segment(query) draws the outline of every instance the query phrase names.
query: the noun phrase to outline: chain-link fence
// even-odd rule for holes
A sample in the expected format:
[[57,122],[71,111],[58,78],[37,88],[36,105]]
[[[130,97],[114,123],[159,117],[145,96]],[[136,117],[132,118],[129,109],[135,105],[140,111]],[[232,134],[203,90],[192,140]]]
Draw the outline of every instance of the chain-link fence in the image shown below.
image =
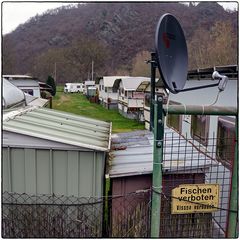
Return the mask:
[[[231,210],[229,205],[231,186],[231,176],[234,157],[235,144],[236,142],[235,136],[223,139],[215,136],[207,137],[207,145],[205,146],[194,139],[185,136],[186,142],[181,136],[175,137],[174,133],[172,136],[167,135],[164,139],[163,172],[163,178],[161,202],[161,216],[160,237],[209,238],[217,238],[226,237],[228,226],[228,215]],[[210,136],[207,132],[206,136]]]
[[[97,198],[84,198],[68,197],[52,195],[33,195],[12,193],[4,192],[2,196],[2,237],[7,238],[83,238],[116,237],[145,237],[149,236],[150,224],[150,210],[151,198],[150,191],[142,191],[120,196],[112,196]],[[105,203],[108,207],[104,208]]]
[[102,237],[103,211],[103,203],[102,199],[94,198],[83,198],[69,197],[50,195],[44,195],[32,196],[25,194],[8,193],[4,192],[2,198],[2,237],[15,238],[33,238],[35,237],[40,238],[44,237],[45,238],[68,238],[75,237],[79,238],[90,237]]
[[130,193],[116,198],[109,199],[109,215],[108,236],[111,237],[131,238],[142,237],[150,237],[150,220],[151,198],[151,190],[143,190],[134,193]]
[[[160,229],[159,238],[174,238],[178,237],[191,238],[218,238],[225,237],[228,230],[228,215],[231,210],[229,204],[231,186],[232,166],[234,159],[234,146],[236,142],[235,138],[224,140],[214,137],[208,139],[208,146],[204,147],[193,139],[168,134],[164,139],[163,177],[161,199]],[[2,197],[2,237],[9,238],[86,238],[109,237],[150,237],[151,221],[151,201],[152,189],[150,184],[148,190],[138,190],[119,196],[85,197],[81,198],[51,195],[32,195],[3,192]],[[200,198],[211,199],[211,191],[215,191],[212,198],[216,198],[217,202],[212,201],[210,208],[208,201],[201,204]],[[188,211],[189,206],[195,209],[201,209],[201,211]],[[207,212],[203,209],[211,209]],[[178,191],[179,195],[173,191]]]

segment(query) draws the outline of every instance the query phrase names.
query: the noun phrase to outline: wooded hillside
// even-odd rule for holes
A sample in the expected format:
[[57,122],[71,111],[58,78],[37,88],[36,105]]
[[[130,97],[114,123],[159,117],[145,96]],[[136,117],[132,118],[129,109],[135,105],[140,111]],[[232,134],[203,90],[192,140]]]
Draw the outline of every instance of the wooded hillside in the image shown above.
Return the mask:
[[177,3],[152,3],[88,3],[59,8],[34,17],[11,33],[3,36],[3,74],[31,74],[45,81],[48,75],[54,75],[55,65],[57,70],[57,82],[64,82],[84,81],[91,76],[91,65],[94,60],[94,77],[110,74],[122,74],[149,75],[148,65],[142,63],[154,49],[154,36],[157,23],[161,15],[167,12],[174,14],[182,24],[188,44],[189,69],[216,65],[237,64],[237,34],[238,12],[226,12],[222,7],[215,2],[201,2],[197,5],[190,4],[190,6]]

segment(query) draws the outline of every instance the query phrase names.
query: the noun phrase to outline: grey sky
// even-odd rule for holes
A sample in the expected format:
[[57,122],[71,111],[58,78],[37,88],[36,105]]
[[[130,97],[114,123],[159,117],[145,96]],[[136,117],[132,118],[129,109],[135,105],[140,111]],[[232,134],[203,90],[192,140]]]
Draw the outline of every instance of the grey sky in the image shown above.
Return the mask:
[[[14,2],[6,1],[2,3],[2,33],[5,34],[10,32],[14,30],[17,26],[26,22],[29,18],[33,17],[38,14],[42,14],[44,12],[49,9],[52,9],[65,5],[73,4],[69,2],[50,2],[52,1],[46,2],[39,1],[37,2]],[[238,7],[238,3],[236,1],[234,2],[219,2],[224,8],[232,10],[236,9]],[[77,2],[74,4],[78,4]]]
[[37,14],[41,14],[48,10],[48,9],[52,9],[71,4],[70,2],[66,3],[60,2],[62,3],[56,2],[44,2],[38,1],[40,2],[6,2],[2,3],[2,33],[4,34],[8,33],[12,31],[19,25],[24,23],[29,19],[32,17],[36,16]]

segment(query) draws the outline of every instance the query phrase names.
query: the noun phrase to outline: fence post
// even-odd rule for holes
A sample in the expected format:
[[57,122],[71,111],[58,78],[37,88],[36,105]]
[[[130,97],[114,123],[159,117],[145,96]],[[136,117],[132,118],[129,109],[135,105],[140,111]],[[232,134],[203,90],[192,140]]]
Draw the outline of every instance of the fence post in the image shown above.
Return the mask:
[[162,101],[162,97],[158,97],[154,104],[154,136],[153,159],[153,165],[152,188],[152,197],[151,220],[151,237],[153,238],[157,238],[159,237],[160,227],[160,217],[161,203],[162,181],[162,169],[163,153],[164,123],[164,119]]
[[231,181],[232,181],[231,187],[230,202],[230,210],[229,215],[227,233],[227,237],[230,238],[237,238],[238,232],[237,232],[238,212],[238,161],[238,116],[236,116],[235,126],[236,130],[236,135],[235,152],[235,156],[233,165],[232,170],[232,177]]
[[157,53],[153,52],[151,54],[151,62],[150,60],[151,66],[151,89],[150,106],[150,131],[153,131],[154,123],[154,105],[155,93],[155,89],[156,73],[156,67],[157,69],[156,60],[156,54]]

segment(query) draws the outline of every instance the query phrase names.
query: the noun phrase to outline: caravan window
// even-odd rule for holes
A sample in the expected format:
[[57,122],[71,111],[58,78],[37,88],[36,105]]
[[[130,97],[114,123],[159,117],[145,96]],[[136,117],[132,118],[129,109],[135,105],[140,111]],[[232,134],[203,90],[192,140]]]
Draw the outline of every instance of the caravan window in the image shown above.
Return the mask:
[[197,140],[197,141],[205,146],[207,146],[208,140],[209,127],[210,117],[205,115],[193,115],[191,118],[191,135],[193,139]]
[[[182,132],[182,117],[181,115],[169,114],[167,117],[167,126],[174,129],[175,130],[180,133]],[[169,105],[181,105],[180,103],[172,101],[171,102],[170,100]]]
[[31,89],[23,89],[24,92],[28,94],[33,96],[33,90]]
[[112,88],[112,92],[115,93],[119,92],[118,91],[118,89],[116,88]]
[[217,160],[221,162],[225,167],[231,168],[234,158],[235,146],[236,142],[235,123],[235,119],[230,117],[219,117],[218,119],[217,146],[216,150],[217,156]]
[[151,94],[149,93],[145,93],[145,99],[144,97],[145,105],[146,107],[150,107]]

